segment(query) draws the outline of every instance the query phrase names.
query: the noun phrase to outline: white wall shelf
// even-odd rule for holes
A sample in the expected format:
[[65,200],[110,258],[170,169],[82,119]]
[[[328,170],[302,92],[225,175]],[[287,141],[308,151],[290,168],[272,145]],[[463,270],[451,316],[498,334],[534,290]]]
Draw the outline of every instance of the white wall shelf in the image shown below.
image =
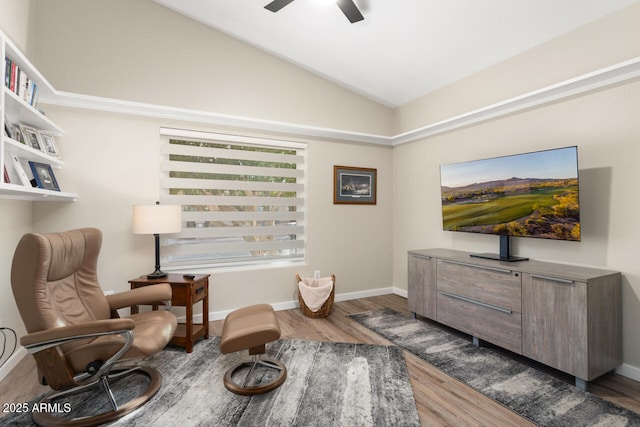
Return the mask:
[[61,169],[65,163],[60,159],[49,155],[39,150],[37,150],[26,145],[11,138],[6,137],[4,141],[4,149],[6,153],[14,154],[24,160],[50,164],[54,168]]
[[0,183],[0,197],[6,199],[24,200],[33,201],[71,202],[76,201],[78,196],[74,193],[54,191],[31,187],[31,188],[17,184],[12,184]]
[[0,168],[8,170],[10,182],[6,182],[4,172],[0,179],[0,198],[33,201],[44,201],[71,202],[77,200],[77,194],[22,185],[14,166],[12,157],[17,157],[29,179],[33,178],[27,162],[35,162],[49,165],[54,169],[61,169],[64,163],[61,159],[29,146],[6,134],[4,125],[8,123],[12,127],[20,125],[25,125],[52,136],[63,136],[63,130],[34,106],[6,86],[7,64],[6,58],[12,61],[36,86],[39,97],[48,97],[55,96],[56,92],[50,84],[20,51],[1,31],[0,34],[0,74],[2,78],[2,89],[0,93],[0,144]]

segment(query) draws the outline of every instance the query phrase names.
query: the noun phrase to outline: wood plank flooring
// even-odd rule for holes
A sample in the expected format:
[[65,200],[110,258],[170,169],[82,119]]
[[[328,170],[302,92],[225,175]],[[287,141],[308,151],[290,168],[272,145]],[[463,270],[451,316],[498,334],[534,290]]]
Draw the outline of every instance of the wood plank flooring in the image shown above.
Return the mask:
[[[424,426],[532,426],[533,424],[497,403],[443,373],[409,353],[405,352],[405,357],[421,422]],[[387,307],[409,314],[406,299],[396,295],[381,296],[335,303],[333,312],[328,318],[314,319],[307,318],[297,309],[277,312],[282,331],[282,338],[359,343],[390,344],[388,341],[348,318],[347,315]],[[32,356],[27,356],[20,363],[0,384],[0,403],[25,402],[46,391],[46,387],[39,386],[36,381],[35,366]],[[618,375],[606,375],[590,383],[590,392],[632,410],[640,413],[640,383]],[[210,335],[220,335],[223,321],[210,322]],[[568,382],[572,382],[572,377],[565,377]]]

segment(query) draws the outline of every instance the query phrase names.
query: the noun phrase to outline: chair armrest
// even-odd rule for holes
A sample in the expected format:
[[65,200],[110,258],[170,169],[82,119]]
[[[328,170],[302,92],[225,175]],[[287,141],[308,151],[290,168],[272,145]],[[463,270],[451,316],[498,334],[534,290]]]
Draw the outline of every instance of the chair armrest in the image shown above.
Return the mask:
[[[121,335],[124,339],[120,348],[96,370],[88,369],[73,376],[73,382],[86,384],[86,381],[92,381],[103,376],[131,347],[134,339],[133,330],[135,326],[135,320],[128,318],[117,318],[115,319],[105,319],[74,325],[65,326],[37,332],[22,337],[20,341],[30,354],[34,355],[41,352],[70,342],[108,335]],[[45,353],[45,358],[51,356]]]
[[84,337],[88,335],[105,334],[134,329],[135,323],[132,319],[126,318],[119,318],[117,319],[106,319],[89,322],[81,324],[71,325],[40,331],[23,336],[20,340],[21,345],[28,348],[62,341],[62,342]]
[[170,284],[166,283],[162,283],[158,284],[150,285],[118,293],[105,296],[110,306],[111,310],[115,310],[135,305],[161,303],[172,300],[172,292]]

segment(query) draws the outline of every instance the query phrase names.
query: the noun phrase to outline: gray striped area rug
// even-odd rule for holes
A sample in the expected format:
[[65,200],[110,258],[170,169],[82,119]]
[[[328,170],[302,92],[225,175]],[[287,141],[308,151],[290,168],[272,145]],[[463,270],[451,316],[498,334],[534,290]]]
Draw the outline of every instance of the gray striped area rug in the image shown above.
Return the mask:
[[476,347],[468,337],[456,333],[432,321],[417,319],[390,309],[383,309],[348,316],[399,346],[414,354],[450,376],[457,379],[540,426],[574,427],[579,426],[640,426],[640,415],[583,391],[568,383],[491,347]]
[[[196,343],[193,353],[188,354],[182,349],[169,347],[141,364],[156,367],[163,376],[163,384],[157,395],[140,409],[115,422],[116,426],[343,426],[420,426],[419,418],[402,350],[394,346],[320,342],[300,340],[279,340],[267,345],[267,356],[281,361],[288,369],[287,379],[280,387],[268,393],[254,396],[240,396],[227,391],[223,385],[224,374],[228,368],[243,360],[250,360],[246,351],[225,355],[219,353],[219,336]],[[60,403],[69,403],[74,416],[89,415],[109,406],[101,391],[93,390]],[[139,392],[144,385],[135,383],[143,380],[141,375],[134,379],[117,381],[113,386],[116,400],[124,401]],[[11,414],[0,419],[0,425],[32,425],[30,414]],[[256,370],[257,375],[267,375]]]

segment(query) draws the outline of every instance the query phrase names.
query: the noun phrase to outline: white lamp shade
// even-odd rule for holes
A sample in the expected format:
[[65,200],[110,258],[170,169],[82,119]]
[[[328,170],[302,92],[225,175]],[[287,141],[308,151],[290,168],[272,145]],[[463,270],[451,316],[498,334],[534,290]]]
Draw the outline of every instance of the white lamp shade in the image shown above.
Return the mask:
[[176,233],[182,231],[182,210],[180,205],[137,205],[133,207],[133,234],[155,234]]

